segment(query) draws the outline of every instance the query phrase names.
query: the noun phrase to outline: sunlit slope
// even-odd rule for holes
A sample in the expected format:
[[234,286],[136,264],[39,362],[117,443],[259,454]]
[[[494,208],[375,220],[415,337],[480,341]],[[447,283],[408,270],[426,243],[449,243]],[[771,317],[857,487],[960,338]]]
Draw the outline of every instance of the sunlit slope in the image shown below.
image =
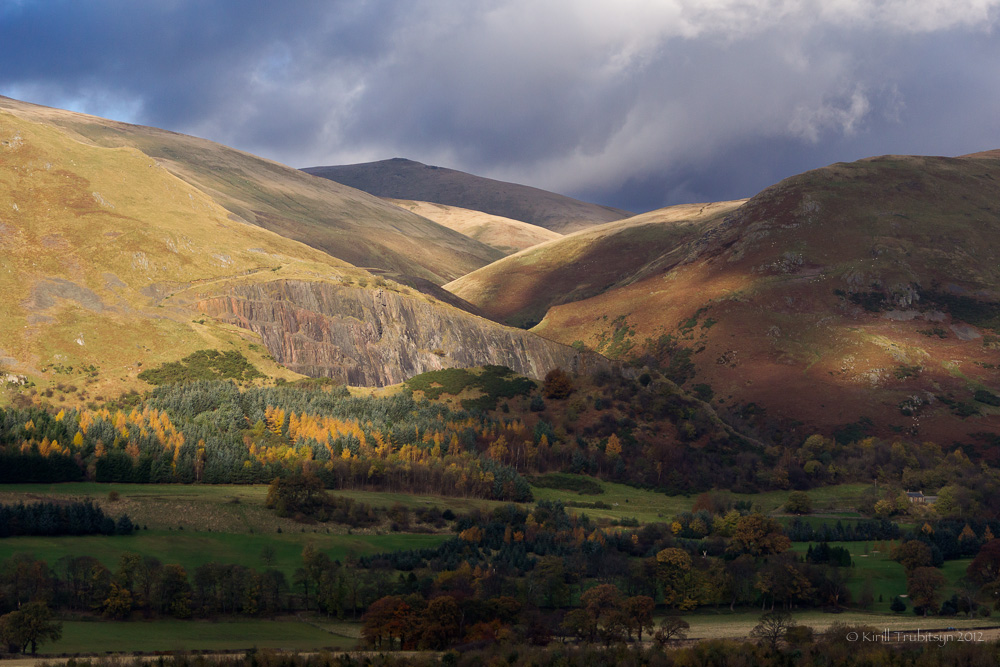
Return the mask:
[[210,196],[217,203],[244,220],[314,247],[357,266],[376,268],[424,278],[441,284],[503,256],[497,250],[361,191],[310,176],[292,168],[198,138],[20,102],[0,97],[0,108],[29,120],[58,125],[76,134],[83,141],[106,147],[133,147],[156,159],[157,163]]
[[432,202],[476,210],[533,224],[561,233],[566,233],[630,216],[626,211],[584,202],[538,188],[486,178],[451,169],[427,165],[401,158],[374,162],[348,165],[310,167],[303,171],[382,197]]
[[420,215],[496,249],[506,255],[549,241],[561,238],[561,234],[538,226],[512,219],[454,206],[412,200],[388,199],[391,203]]
[[585,299],[614,288],[634,282],[648,275],[665,271],[685,257],[683,250],[685,244],[719,223],[742,202],[717,203],[674,206],[577,232],[522,251],[477,270],[446,285],[446,289],[476,306],[496,320],[519,326],[531,326],[539,322],[551,306]]
[[818,428],[830,432],[856,423],[856,432],[917,435],[949,446],[954,442],[985,446],[1000,429],[1000,414],[986,393],[1000,394],[1000,171],[1000,159],[990,153],[959,159],[890,156],[834,165],[790,178],[760,193],[682,250],[685,260],[669,271],[579,302],[554,307],[535,331],[568,343],[577,340],[618,357],[653,355],[666,365],[689,354],[695,373],[687,382],[709,384],[719,407],[753,403],[758,407],[743,415],[763,428],[775,428],[793,440]]
[[521,330],[507,328],[455,308],[386,275],[376,275],[299,242],[248,223],[135,147],[102,147],[57,124],[38,122],[0,110],[0,294],[0,390],[9,383],[37,385],[0,392],[0,401],[26,399],[32,390],[49,402],[83,403],[132,389],[148,389],[139,372],[205,349],[239,351],[268,376],[295,378],[294,371],[364,385],[394,384],[420,372],[454,366],[506,365],[523,374],[541,377],[553,367],[576,368],[581,356],[577,351]]
[[319,251],[231,217],[229,212],[134,148],[102,148],[81,143],[59,128],[34,122],[0,111],[0,294],[0,344],[4,365],[11,372],[68,380],[92,373],[101,379],[94,391],[133,386],[141,363],[147,365],[203,348],[241,348],[267,369],[281,374],[281,369],[250,350],[234,328],[192,321],[193,310],[171,304],[170,293],[195,283],[209,291],[217,281],[254,274],[331,276],[361,272]]

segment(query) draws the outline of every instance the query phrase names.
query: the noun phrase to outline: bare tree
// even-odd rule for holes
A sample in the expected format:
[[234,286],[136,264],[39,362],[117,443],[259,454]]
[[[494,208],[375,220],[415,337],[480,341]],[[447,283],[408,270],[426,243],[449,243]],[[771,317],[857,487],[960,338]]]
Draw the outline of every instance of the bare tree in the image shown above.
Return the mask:
[[788,629],[794,625],[791,615],[787,612],[781,611],[773,611],[763,614],[760,618],[758,624],[750,631],[750,637],[760,640],[760,642],[768,644],[772,649],[776,649],[779,643],[784,637]]
[[680,641],[686,639],[688,630],[690,626],[688,622],[677,616],[667,616],[661,621],[659,626],[654,635],[654,639],[658,645],[662,647],[672,641]]

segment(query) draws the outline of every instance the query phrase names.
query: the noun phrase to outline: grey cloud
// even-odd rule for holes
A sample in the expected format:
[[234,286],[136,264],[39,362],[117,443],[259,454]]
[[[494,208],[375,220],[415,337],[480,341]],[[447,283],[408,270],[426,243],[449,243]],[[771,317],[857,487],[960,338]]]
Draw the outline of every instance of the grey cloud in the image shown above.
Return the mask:
[[867,0],[680,0],[658,3],[623,0],[614,4],[587,0],[364,1],[268,3],[173,1],[160,3],[39,1],[0,4],[0,93],[199,135],[298,166],[352,162],[400,156],[539,186],[637,211],[695,198],[703,200],[747,196],[783,177],[823,164],[887,152],[958,154],[1000,146],[1000,82],[995,75],[1000,49],[990,30],[996,23],[998,0],[953,1]]

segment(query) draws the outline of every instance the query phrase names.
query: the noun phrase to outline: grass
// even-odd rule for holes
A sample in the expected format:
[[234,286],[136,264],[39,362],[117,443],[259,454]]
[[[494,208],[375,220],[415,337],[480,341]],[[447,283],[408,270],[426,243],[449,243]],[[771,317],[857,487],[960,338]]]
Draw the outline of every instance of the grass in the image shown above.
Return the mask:
[[[571,490],[535,487],[531,488],[536,500],[557,500],[566,503],[583,503],[599,501],[612,507],[608,509],[578,507],[572,511],[586,513],[593,518],[606,518],[611,519],[634,518],[641,523],[663,522],[684,511],[690,511],[698,494],[670,496],[651,490],[636,488],[622,484],[597,480],[586,476],[564,474],[566,478],[575,477],[596,482],[604,491],[599,495],[585,497]],[[844,484],[835,486],[817,488],[808,492],[813,504],[816,520],[835,520],[839,518],[860,518],[854,510],[867,484]],[[774,513],[782,508],[790,491],[773,491],[756,494],[731,494],[734,501],[749,501],[759,510],[766,513]]]
[[[890,558],[891,545],[899,543],[887,540],[882,542],[882,550],[875,550],[878,541],[868,542],[829,542],[831,546],[843,547],[850,551],[854,563],[848,584],[853,600],[857,601],[860,597],[866,576],[870,576],[875,600],[872,611],[886,613],[890,612],[889,606],[897,595],[905,595],[907,587],[903,566]],[[948,582],[941,599],[948,599],[958,587],[960,579],[964,577],[971,559],[957,559],[945,562],[941,570]],[[811,543],[793,543],[792,550],[804,555]],[[907,600],[908,609],[904,614],[912,615],[912,608]]]
[[[575,490],[533,487],[532,491],[536,500],[559,501],[566,503],[591,503],[597,501],[609,505],[610,509],[575,508],[569,510],[578,513],[584,513],[593,518],[604,518],[611,519],[634,518],[642,523],[665,522],[679,512],[690,509],[695,498],[688,496],[669,496],[654,491],[634,488],[623,484],[595,480],[603,490],[602,494],[590,496],[582,496]],[[585,476],[567,474],[563,477],[579,477],[586,480],[593,479]]]
[[[96,378],[46,371],[31,376],[40,388],[64,380],[88,380],[86,390],[92,395],[115,395],[124,390],[149,387],[136,377],[142,366],[151,367],[202,349],[230,350],[230,342],[263,371],[296,377],[272,364],[261,364],[263,354],[250,354],[246,341],[215,321],[196,325],[190,322],[201,314],[188,302],[167,299],[158,309],[155,302],[168,293],[143,293],[130,285],[183,285],[196,282],[202,291],[212,282],[263,271],[281,263],[296,271],[325,270],[328,276],[344,263],[279,235],[230,219],[230,213],[205,193],[178,179],[135,148],[103,148],[81,142],[64,128],[26,119],[38,110],[24,108],[16,116],[0,111],[0,124],[5,134],[18,133],[24,140],[23,150],[9,156],[10,168],[0,172],[0,188],[17,192],[20,169],[32,169],[33,188],[18,201],[20,215],[14,224],[24,242],[5,256],[10,270],[0,277],[0,290],[6,298],[0,312],[8,326],[0,334],[0,347],[16,359],[37,358],[39,367],[96,368]],[[26,339],[18,333],[34,310],[45,314],[36,336]],[[71,403],[86,401],[76,394],[62,398]],[[39,168],[47,162],[60,168]],[[77,224],[84,215],[89,224]],[[267,247],[266,253],[251,250]],[[84,267],[75,272],[66,267]]]
[[[0,502],[12,502],[31,497],[92,499],[114,517],[126,511],[136,523],[157,531],[184,525],[185,529],[210,529],[214,532],[247,533],[273,533],[279,526],[284,531],[300,531],[303,526],[277,517],[263,506],[268,487],[261,485],[156,485],[79,483],[0,485]],[[633,517],[642,523],[666,522],[681,511],[690,511],[698,494],[669,496],[655,491],[568,473],[558,475],[565,482],[603,491],[593,496],[582,496],[575,490],[532,486],[535,500],[562,501],[575,512],[585,512],[593,518],[616,520]],[[357,490],[339,490],[331,492],[378,507],[389,507],[397,503],[414,509],[434,506],[460,513],[476,509],[489,510],[506,503],[482,499]],[[845,484],[814,489],[808,492],[814,507],[813,514],[804,518],[811,522],[861,518],[854,508],[861,499],[866,484]],[[732,494],[733,501],[749,501],[763,513],[779,512],[788,498],[788,491],[773,491],[757,494]],[[119,493],[120,501],[109,503],[107,497],[112,489]],[[607,504],[610,508],[592,508],[585,505],[597,501]],[[345,527],[329,525],[331,532],[347,532]]]
[[279,620],[201,621],[183,621],[171,619],[163,619],[153,622],[63,621],[63,636],[59,641],[41,646],[41,652],[45,654],[74,653],[115,653],[214,650],[220,651],[259,648],[310,650],[325,648],[347,650],[356,647],[356,637],[334,633],[300,620],[283,619]]
[[[303,526],[289,519],[281,519],[264,506],[268,487],[264,485],[133,484],[75,482],[59,484],[16,484],[0,485],[0,501],[6,503],[43,498],[62,499],[92,499],[110,515],[116,517],[125,512],[135,523],[153,530],[177,529],[181,525],[186,530],[210,530],[214,532],[257,534],[276,533],[279,526],[285,533],[302,531]],[[332,494],[346,497],[378,507],[390,507],[398,503],[412,509],[435,507],[461,513],[477,509],[490,510],[505,503],[483,499],[357,490],[333,490]],[[305,526],[307,531],[330,529],[330,533],[346,533],[349,528],[336,524]],[[116,503],[107,501],[110,491],[117,491],[120,498]]]
[[[891,630],[926,629],[939,629],[947,627],[963,628],[991,626],[996,624],[990,619],[962,619],[951,617],[918,617],[909,611],[901,614],[894,614],[853,611],[834,613],[810,610],[793,612],[793,618],[796,624],[810,626],[821,633],[835,623],[868,625],[880,630],[887,628]],[[726,610],[707,610],[682,616],[691,625],[687,637],[695,639],[745,638],[757,623],[763,612],[759,610],[730,612]]]
[[[442,534],[332,535],[308,532],[259,535],[212,533],[189,531],[143,531],[133,536],[27,537],[6,538],[0,541],[0,561],[18,553],[29,553],[54,565],[63,557],[85,554],[96,558],[113,570],[117,569],[121,555],[127,551],[155,557],[166,563],[179,563],[190,573],[199,566],[209,562],[233,563],[257,569],[272,567],[281,571],[290,579],[296,568],[301,566],[301,553],[308,543],[335,560],[384,552],[437,546],[450,536]],[[274,549],[273,565],[267,565],[260,557],[265,546]]]

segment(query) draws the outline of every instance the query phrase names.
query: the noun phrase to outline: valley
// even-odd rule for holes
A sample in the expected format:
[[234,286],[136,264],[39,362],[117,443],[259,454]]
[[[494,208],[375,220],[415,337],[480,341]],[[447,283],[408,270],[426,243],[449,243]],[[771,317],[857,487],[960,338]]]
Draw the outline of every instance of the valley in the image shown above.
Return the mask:
[[994,151],[955,158],[885,156],[832,165],[783,180],[748,199],[676,205],[636,215],[523,186],[401,159],[298,170],[201,139],[0,98],[0,637],[13,652],[46,654],[259,649],[405,651],[415,662],[472,651],[626,651],[692,656],[719,638],[765,652],[764,625],[781,624],[774,647],[815,657],[844,650],[844,636],[858,628],[991,628],[1000,566],[1000,262],[1000,157]]

